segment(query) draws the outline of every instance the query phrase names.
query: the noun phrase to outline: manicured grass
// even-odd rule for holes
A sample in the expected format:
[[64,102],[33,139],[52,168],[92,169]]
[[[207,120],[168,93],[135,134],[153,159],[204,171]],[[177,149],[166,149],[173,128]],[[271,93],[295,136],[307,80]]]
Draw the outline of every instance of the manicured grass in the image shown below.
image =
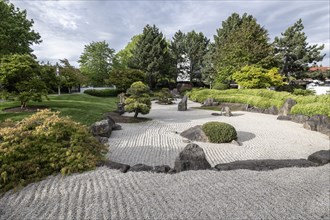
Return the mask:
[[[116,109],[116,103],[118,100],[118,98],[110,97],[97,97],[84,94],[63,94],[59,96],[57,95],[49,95],[49,100],[43,100],[43,102],[32,102],[27,105],[30,106],[37,106],[50,108],[53,111],[57,111],[61,112],[60,116],[69,116],[74,120],[83,124],[89,125],[101,119],[104,113],[112,111]],[[3,109],[19,106],[19,102],[15,101],[9,102],[0,102],[0,122],[6,120],[4,119],[20,120],[29,115],[34,114],[31,112],[21,112],[17,113],[9,112],[4,112]]]

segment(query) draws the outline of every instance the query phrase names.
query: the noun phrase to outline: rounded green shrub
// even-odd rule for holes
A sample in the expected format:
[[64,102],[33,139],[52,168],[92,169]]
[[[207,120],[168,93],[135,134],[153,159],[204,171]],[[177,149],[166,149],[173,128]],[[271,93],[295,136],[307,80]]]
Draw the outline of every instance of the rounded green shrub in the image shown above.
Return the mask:
[[87,127],[66,117],[59,117],[59,112],[52,112],[49,110],[43,110],[15,124],[7,124],[10,126],[0,128],[0,192],[6,191],[12,188],[23,186],[35,181],[40,180],[49,175],[53,174],[62,173],[62,175],[93,169],[98,164],[104,160],[104,156],[107,151],[106,146],[98,142],[89,132]]
[[100,90],[94,89],[88,89],[84,91],[84,93],[92,96],[103,97],[116,97],[119,93],[120,92],[116,89],[104,89]]
[[215,143],[227,143],[237,139],[237,133],[235,129],[232,125],[226,123],[220,122],[207,122],[209,123],[205,123],[202,127],[202,129],[206,135],[209,139],[210,142]]

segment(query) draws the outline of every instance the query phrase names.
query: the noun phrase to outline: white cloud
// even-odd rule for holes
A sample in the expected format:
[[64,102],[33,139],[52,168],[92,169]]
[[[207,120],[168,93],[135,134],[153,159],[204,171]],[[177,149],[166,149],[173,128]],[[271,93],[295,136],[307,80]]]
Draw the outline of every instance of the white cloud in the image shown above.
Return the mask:
[[329,65],[329,55],[330,23],[330,5],[329,1],[282,1],[278,1],[10,1],[22,9],[27,9],[28,17],[35,20],[34,29],[40,33],[43,40],[42,44],[33,47],[39,59],[44,60],[68,58],[71,62],[76,62],[83,51],[84,45],[94,41],[106,40],[113,49],[120,50],[130,41],[131,37],[142,32],[145,24],[155,24],[169,40],[180,28],[184,33],[193,30],[202,32],[212,40],[216,30],[221,27],[221,22],[234,12],[242,14],[245,12],[254,16],[260,24],[268,30],[271,39],[278,36],[301,17],[310,43],[328,44],[324,51],[328,55],[322,65]]

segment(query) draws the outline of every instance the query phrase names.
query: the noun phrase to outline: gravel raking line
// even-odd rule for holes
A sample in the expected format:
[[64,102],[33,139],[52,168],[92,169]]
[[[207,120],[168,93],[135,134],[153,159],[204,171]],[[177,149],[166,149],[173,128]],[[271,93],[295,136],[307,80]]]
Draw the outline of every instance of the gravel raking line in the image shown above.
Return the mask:
[[0,220],[19,219],[157,219],[291,219],[329,219],[329,201],[330,164],[315,168],[288,168],[264,172],[241,170],[220,172],[216,171],[188,171],[173,175],[165,174],[156,174],[144,172],[129,172],[125,174],[103,167],[81,174],[75,174],[64,178],[60,176],[50,177],[43,181],[29,185],[17,193],[9,192],[0,199]]
[[[287,168],[270,171],[235,170],[222,172],[216,171],[188,171],[177,174],[159,174],[144,172],[129,172],[125,174],[101,166],[93,171],[63,177],[51,176],[41,182],[33,183],[16,192],[10,191],[0,197],[0,220],[15,219],[112,219],[116,220],[145,219],[190,219],[194,220],[217,219],[330,219],[330,164],[324,166],[305,168]],[[256,159],[295,159],[306,158],[316,151],[329,149],[329,138],[325,135],[304,129],[301,124],[276,120],[276,116],[245,112],[235,112],[233,117],[211,116],[212,111],[190,109],[184,112],[177,112],[177,105],[163,106],[153,104],[152,111],[146,116],[154,120],[135,124],[121,124],[124,130],[114,131],[109,141],[110,149],[108,156],[110,160],[131,165],[142,163],[149,165],[169,165],[173,167],[175,159],[181,150],[187,145],[187,141],[179,133],[195,125],[201,125],[209,121],[222,121],[233,125],[238,132],[238,140],[243,145],[202,143],[197,142],[204,150],[211,165],[239,160]],[[189,102],[188,107],[200,105]]]

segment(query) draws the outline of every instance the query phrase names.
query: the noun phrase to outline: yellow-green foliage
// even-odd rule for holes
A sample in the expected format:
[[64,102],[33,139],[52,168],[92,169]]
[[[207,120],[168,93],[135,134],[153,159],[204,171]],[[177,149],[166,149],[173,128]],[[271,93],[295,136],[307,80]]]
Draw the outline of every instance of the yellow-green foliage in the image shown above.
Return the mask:
[[29,183],[43,178],[51,174],[55,174],[61,172],[63,175],[95,168],[98,163],[104,159],[104,155],[107,151],[106,147],[98,142],[88,131],[87,127],[75,122],[68,118],[60,118],[58,112],[52,112],[49,110],[43,110],[17,123],[8,123],[8,127],[0,127],[0,193],[9,189],[25,185]]
[[157,96],[158,102],[162,104],[171,104],[173,100],[173,96],[168,88],[162,88],[161,91],[156,94]]
[[277,68],[273,68],[269,70],[256,66],[244,66],[240,71],[236,71],[232,76],[235,81],[236,81],[238,85],[242,86],[244,88],[266,88],[272,86],[280,86],[284,84],[282,76],[279,73]]
[[232,125],[226,123],[220,122],[207,122],[209,123],[205,123],[202,127],[202,129],[206,135],[209,139],[210,142],[215,143],[227,143],[237,139],[237,133],[235,129]]
[[208,98],[214,98],[218,102],[227,102],[249,104],[256,107],[265,109],[270,107],[274,105],[278,108],[282,107],[285,101],[289,98],[294,99],[298,103],[292,108],[291,113],[294,114],[299,114],[310,115],[321,114],[330,116],[330,95],[322,95],[318,96],[314,95],[308,96],[298,96],[291,94],[287,92],[278,92],[270,90],[262,89],[234,89],[219,91],[220,90],[204,89],[195,89],[187,94],[191,100],[196,101],[202,103]]
[[137,117],[138,113],[147,114],[150,112],[151,106],[151,101],[150,94],[149,96],[150,91],[149,87],[144,84],[140,81],[139,81],[132,84],[127,93],[131,96],[125,100],[125,111],[129,112],[133,112],[135,113],[134,117]]

